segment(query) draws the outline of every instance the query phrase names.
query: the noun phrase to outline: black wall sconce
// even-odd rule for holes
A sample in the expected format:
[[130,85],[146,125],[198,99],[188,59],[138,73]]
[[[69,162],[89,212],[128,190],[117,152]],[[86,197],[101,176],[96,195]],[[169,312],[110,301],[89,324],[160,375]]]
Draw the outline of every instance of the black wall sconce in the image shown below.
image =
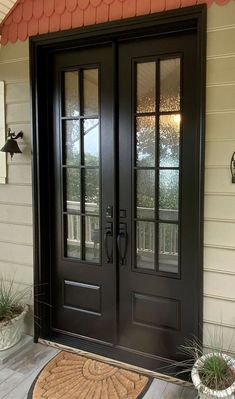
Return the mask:
[[235,183],[235,152],[234,152],[231,159],[230,166],[231,173],[232,177],[232,183]]
[[16,140],[19,138],[23,139],[23,133],[21,130],[16,136],[14,131],[12,133],[10,127],[8,130],[8,138],[5,144],[1,149],[0,151],[8,153],[10,153],[12,159],[14,154],[17,153],[22,153],[22,151],[20,149]]

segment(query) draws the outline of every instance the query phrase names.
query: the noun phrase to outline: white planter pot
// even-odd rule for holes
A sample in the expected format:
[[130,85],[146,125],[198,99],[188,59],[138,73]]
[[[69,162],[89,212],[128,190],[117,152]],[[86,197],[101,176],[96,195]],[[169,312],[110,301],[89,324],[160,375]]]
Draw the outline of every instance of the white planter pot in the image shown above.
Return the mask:
[[2,351],[10,348],[19,342],[22,336],[23,332],[23,324],[25,316],[29,309],[28,305],[27,304],[21,314],[7,322],[1,322],[0,325],[0,351]]
[[[192,380],[195,387],[198,391],[199,397],[202,399],[209,399],[222,398],[235,399],[235,380],[232,385],[226,389],[222,390],[218,390],[218,391],[210,389],[204,385],[201,381],[200,377],[199,372],[202,368],[205,362],[205,360],[215,355],[213,353],[209,353],[199,358],[195,363],[192,369],[191,374]],[[233,359],[229,356],[225,354],[221,354],[221,355],[231,369],[235,372],[235,360]]]

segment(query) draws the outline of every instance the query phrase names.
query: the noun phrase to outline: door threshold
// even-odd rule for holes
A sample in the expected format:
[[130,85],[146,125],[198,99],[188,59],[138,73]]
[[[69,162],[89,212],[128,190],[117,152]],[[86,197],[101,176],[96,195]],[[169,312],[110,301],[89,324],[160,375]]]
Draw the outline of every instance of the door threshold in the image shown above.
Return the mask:
[[82,356],[86,356],[96,360],[111,364],[118,367],[144,374],[156,379],[161,380],[184,387],[188,387],[192,388],[193,384],[187,381],[168,375],[164,374],[131,364],[127,363],[104,356],[98,354],[62,344],[58,342],[40,338],[39,337],[38,342],[44,345],[69,352],[78,354]]

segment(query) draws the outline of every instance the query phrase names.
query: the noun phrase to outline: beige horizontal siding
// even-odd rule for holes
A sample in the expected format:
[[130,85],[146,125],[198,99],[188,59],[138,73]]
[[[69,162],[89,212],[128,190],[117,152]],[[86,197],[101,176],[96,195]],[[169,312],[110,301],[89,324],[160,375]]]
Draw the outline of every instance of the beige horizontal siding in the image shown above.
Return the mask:
[[[18,133],[21,129],[24,134],[23,140],[18,140],[19,145],[24,154],[15,154],[12,161],[8,155],[7,164],[7,185],[0,185],[0,273],[5,272],[9,275],[14,276],[16,281],[24,286],[33,284],[33,248],[32,215],[31,156],[31,143],[30,108],[28,46],[28,42],[20,42],[13,45],[11,44],[1,48],[0,55],[0,73],[1,79],[5,81],[6,95],[6,119],[7,127]],[[27,331],[31,332],[31,326],[29,325]]]
[[[215,221],[205,221],[204,226],[204,233],[205,235],[204,240],[205,244],[221,246],[226,246],[233,247],[234,245],[235,229],[235,224],[233,220],[233,222],[229,222],[221,221],[213,220]],[[235,293],[235,288],[234,291]]]
[[216,336],[223,345],[224,349],[231,352],[235,352],[235,263],[235,185],[231,183],[230,160],[235,147],[235,2],[230,2],[227,6],[220,7],[215,4],[208,9],[207,74],[206,139],[205,202],[204,247],[204,344],[207,348],[212,346]]
[[11,184],[31,184],[32,180],[31,164],[13,163],[10,161],[8,164],[8,182]]
[[207,143],[206,148],[206,167],[209,166],[219,166],[227,168],[229,165],[231,157],[231,148],[235,148],[235,133],[234,135],[234,139],[232,140],[227,140],[222,138],[219,140],[211,140],[210,143]]
[[208,348],[215,347],[215,345],[219,346],[223,346],[224,350],[230,353],[231,353],[235,354],[234,345],[234,325],[230,326],[226,325],[221,322],[218,323],[214,322],[208,322],[204,321],[203,335],[204,345]]
[[207,25],[208,23],[208,30],[218,28],[225,27],[233,25],[235,25],[234,8],[233,4],[226,4],[228,5],[222,7],[216,4],[213,4],[213,6],[209,8]]
[[222,58],[212,59],[208,59],[207,64],[207,86],[213,85],[217,85],[226,83],[230,84],[234,84],[235,79],[234,75],[235,65],[235,55],[232,57]]
[[[232,85],[211,86],[207,88],[207,112],[213,111],[214,112],[217,110],[221,112],[222,111],[235,110],[235,84],[230,84]],[[233,33],[234,35],[235,38],[235,29]]]
[[32,245],[28,245],[18,244],[10,242],[0,241],[0,246],[1,262],[7,261],[6,262],[6,270],[10,272],[11,271],[8,266],[8,263],[22,264],[26,264],[31,266],[32,268],[33,262],[33,247]]
[[[205,192],[208,193],[222,193],[235,194],[234,190],[234,186],[231,183],[231,175],[229,167],[230,161],[232,154],[233,150],[231,146],[231,152],[228,160],[227,167],[227,168],[222,167],[212,168],[207,168],[205,171]],[[210,147],[210,143],[206,143],[206,148]]]
[[231,111],[227,112],[223,112],[223,113],[214,112],[206,115],[206,140],[209,141],[209,140],[224,139],[224,140],[229,139],[234,140],[234,135],[235,115],[235,111]]
[[6,265],[11,271],[11,275],[15,276],[15,281],[19,283],[25,284],[32,285],[33,277],[33,269],[31,265],[27,266],[27,265],[20,264],[8,263],[1,261],[0,262],[0,273],[5,274],[7,273],[6,269]]
[[[218,56],[222,58],[225,56],[230,56],[235,54],[235,40],[232,39],[235,37],[235,24],[231,28],[224,25],[224,29],[208,31],[207,38],[207,56],[208,58],[212,58]],[[219,9],[218,12],[219,14]]]
[[32,210],[31,205],[20,205],[5,203],[0,202],[0,224],[1,222],[5,223],[6,222],[14,224],[14,223],[19,224],[23,224],[25,223],[29,225],[32,225]]
[[29,89],[29,83],[26,79],[25,81],[16,81],[10,82],[6,84],[6,101],[8,104],[12,102],[15,103],[25,101],[29,102],[29,98],[30,94]]
[[31,185],[21,184],[9,184],[4,186],[0,186],[0,201],[3,202],[11,204],[32,204],[32,189]]
[[[234,247],[228,247],[216,246],[214,243],[213,246],[205,246],[204,251],[204,262],[205,268],[221,270],[225,273],[228,272],[234,272],[235,258],[235,252]],[[226,291],[226,287],[224,287],[225,289]]]
[[205,217],[208,219],[215,218],[215,219],[224,221],[231,220],[235,221],[235,200],[234,196],[222,196],[214,194],[215,195],[206,195],[205,198]]

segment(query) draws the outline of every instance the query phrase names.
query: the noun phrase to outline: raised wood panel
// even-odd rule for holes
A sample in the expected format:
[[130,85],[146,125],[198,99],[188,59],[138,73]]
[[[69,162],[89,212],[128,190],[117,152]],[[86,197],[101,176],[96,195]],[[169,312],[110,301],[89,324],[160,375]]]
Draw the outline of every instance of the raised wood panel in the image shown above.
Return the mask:
[[208,247],[204,248],[204,267],[209,268],[227,271],[235,272],[235,250],[232,250],[220,248],[211,248]]
[[16,122],[25,122],[30,120],[30,107],[29,102],[24,102],[26,103],[7,104],[6,109],[6,117],[7,123]]
[[20,61],[20,59],[18,62],[10,63],[0,63],[0,73],[1,79],[7,81],[5,82],[20,80],[24,80],[29,79],[29,62],[28,60],[24,60]]
[[14,44],[10,43],[4,46],[1,46],[0,57],[0,61],[5,60],[3,61],[15,60],[20,59],[24,57],[29,57],[29,41],[27,40],[23,42],[22,41],[18,41],[15,43]]
[[205,244],[215,245],[228,246],[234,247],[234,251],[235,249],[235,239],[234,241],[235,233],[235,223],[224,222],[206,221],[204,224],[204,240]]
[[75,309],[82,312],[94,314],[100,316],[102,312],[101,303],[101,287],[96,285],[86,284],[77,282],[69,281],[64,281],[64,306]]
[[215,342],[219,343],[217,345],[221,347],[222,346],[225,351],[235,353],[235,345],[234,332],[234,328],[229,328],[225,326],[221,325],[221,326],[214,325],[212,324],[204,323],[203,330],[203,341],[204,345],[210,348],[214,348],[212,347],[215,346]]
[[204,277],[204,292],[206,295],[210,295],[228,298],[234,299],[234,307],[235,305],[235,289],[234,291],[235,283],[235,275],[218,274],[206,271],[205,270]]
[[20,265],[10,263],[6,262],[0,260],[0,275],[6,273],[10,275],[15,276],[16,281],[18,281],[27,284],[32,284],[33,282],[33,267]]
[[31,184],[32,180],[32,177],[31,164],[27,165],[22,164],[21,166],[18,162],[18,164],[14,164],[10,161],[8,164],[8,182],[12,184],[14,183]]
[[[206,108],[207,112],[218,110],[221,111],[230,109],[235,110],[235,85],[230,85],[232,86],[218,86],[208,87],[207,90],[207,103]],[[234,31],[234,36],[235,34],[235,29]]]
[[5,260],[11,262],[16,263],[20,263],[24,264],[33,265],[33,248],[32,246],[20,245],[10,243],[0,242],[0,260],[3,261]]
[[[211,193],[209,192],[218,193],[229,193],[234,194],[235,192],[235,186],[231,181],[231,175],[229,167],[230,159],[228,159],[228,165],[227,169],[207,169],[205,172],[205,191]],[[232,147],[230,152],[234,151]]]
[[222,141],[222,139],[219,141],[214,141],[216,142],[211,141],[206,143],[206,156],[205,158],[206,166],[212,165],[213,166],[219,166],[223,165],[227,167],[229,167],[229,165],[233,151],[235,150],[235,133],[234,136],[234,140],[228,141]]
[[180,313],[181,305],[179,301],[167,298],[160,297],[147,295],[142,294],[133,292],[132,295],[132,306],[133,322],[143,325],[145,327],[167,329],[179,331],[180,327]]
[[5,221],[11,223],[21,223],[32,224],[32,207],[30,206],[19,206],[12,204],[1,204],[0,202],[0,222],[4,222]]
[[204,320],[222,324],[226,324],[235,326],[235,302],[231,302],[219,299],[205,297],[204,300]]
[[32,226],[14,225],[0,222],[0,241],[11,241],[15,243],[33,244],[33,235]]
[[230,29],[214,31],[210,32],[210,30],[207,35],[207,56],[209,57],[227,54],[235,54],[235,40],[231,39],[235,37],[235,27],[231,27]]
[[22,186],[10,185],[0,186],[0,200],[1,202],[5,202],[11,204],[32,204],[32,187],[30,186]]
[[230,219],[235,220],[235,200],[234,196],[228,197],[230,196],[214,196],[208,195],[210,196],[205,196],[205,212],[204,214],[206,218],[215,218],[228,220]]
[[30,95],[29,86],[29,82],[25,81],[21,82],[17,82],[7,83],[6,86],[6,103],[13,102],[29,101]]
[[226,26],[227,25],[231,25],[235,24],[235,5],[234,1],[230,1],[227,5],[222,7],[213,2],[213,5],[208,8],[208,14],[207,25],[208,29],[209,29]]
[[234,72],[235,68],[235,55],[234,57],[214,59],[209,59],[207,62],[207,85],[216,84],[227,83],[234,82],[235,80]]
[[229,113],[220,113],[210,114],[206,115],[206,139],[222,139],[220,138],[227,139],[234,139],[235,114],[235,112],[231,112]]

